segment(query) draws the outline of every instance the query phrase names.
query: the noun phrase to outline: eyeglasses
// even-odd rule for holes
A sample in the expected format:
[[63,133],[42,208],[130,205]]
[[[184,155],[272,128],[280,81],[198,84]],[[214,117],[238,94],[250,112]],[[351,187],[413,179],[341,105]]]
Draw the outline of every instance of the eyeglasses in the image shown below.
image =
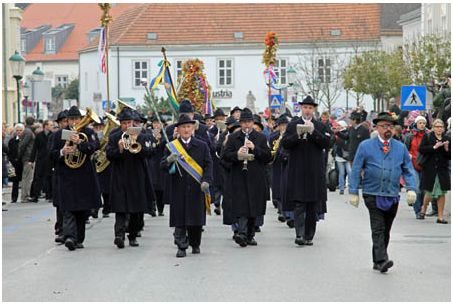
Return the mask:
[[383,124],[379,125],[379,123],[377,126],[382,128],[385,129],[390,129],[394,128],[394,125],[392,124]]

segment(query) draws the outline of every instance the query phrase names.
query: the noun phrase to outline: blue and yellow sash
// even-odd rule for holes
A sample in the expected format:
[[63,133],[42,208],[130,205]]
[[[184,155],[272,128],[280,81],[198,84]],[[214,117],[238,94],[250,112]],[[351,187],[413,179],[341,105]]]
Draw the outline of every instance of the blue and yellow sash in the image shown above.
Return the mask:
[[[201,167],[187,152],[184,148],[179,140],[175,139],[166,145],[170,152],[174,153],[178,155],[177,164],[179,165],[191,176],[200,184],[202,183],[203,171]],[[210,207],[211,203],[211,197],[209,189],[205,193],[205,202],[206,212],[211,216],[211,211]]]

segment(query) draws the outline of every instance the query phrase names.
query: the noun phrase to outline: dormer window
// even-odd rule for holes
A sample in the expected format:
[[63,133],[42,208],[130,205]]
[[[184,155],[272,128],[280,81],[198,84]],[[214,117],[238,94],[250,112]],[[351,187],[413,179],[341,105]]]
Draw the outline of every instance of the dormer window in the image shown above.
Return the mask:
[[21,53],[24,54],[26,53],[26,39],[21,39]]
[[54,54],[55,52],[55,37],[47,37],[45,40],[45,53],[48,54]]

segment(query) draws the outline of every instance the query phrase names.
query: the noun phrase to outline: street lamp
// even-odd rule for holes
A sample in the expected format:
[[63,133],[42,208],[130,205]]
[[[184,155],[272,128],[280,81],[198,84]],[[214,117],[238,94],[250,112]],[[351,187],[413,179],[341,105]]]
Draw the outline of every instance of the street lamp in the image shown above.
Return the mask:
[[296,77],[297,73],[295,69],[291,66],[287,69],[288,82],[289,86],[292,86],[296,81]]
[[28,114],[28,97],[29,97],[31,92],[31,88],[27,81],[23,86],[23,92],[25,100],[25,106],[24,104],[25,110],[25,115],[27,118]]
[[11,67],[13,77],[16,79],[17,89],[17,102],[18,120],[19,124],[21,122],[20,107],[20,81],[23,77],[25,65],[25,59],[19,54],[17,50],[16,50],[14,54],[9,59]]
[[[44,72],[40,69],[39,65],[32,73],[32,102],[34,102],[35,96],[35,88],[34,83],[42,81],[44,78]],[[37,101],[37,113],[36,118],[39,119],[39,101]]]

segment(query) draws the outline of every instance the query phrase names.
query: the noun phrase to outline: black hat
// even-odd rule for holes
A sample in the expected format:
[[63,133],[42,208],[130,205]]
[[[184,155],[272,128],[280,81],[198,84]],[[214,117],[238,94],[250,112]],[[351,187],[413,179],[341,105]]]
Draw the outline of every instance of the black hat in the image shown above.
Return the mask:
[[208,119],[212,119],[215,117],[209,114],[205,114],[204,119],[204,120]]
[[191,123],[189,124],[194,124],[196,123],[195,120],[191,120],[189,116],[185,114],[181,114],[178,121],[175,125],[175,127],[177,127],[184,124]]
[[135,116],[134,120],[136,121],[140,121],[141,123],[145,123],[147,122],[147,118],[142,113],[135,111]]
[[203,116],[199,113],[195,112],[193,117],[195,117],[192,119],[197,120],[200,122],[204,122],[204,120]]
[[217,108],[214,113],[213,115],[213,119],[214,118],[222,116],[224,117],[227,116],[221,108]]
[[373,118],[373,124],[377,125],[376,124],[381,121],[386,121],[391,123],[395,125],[397,122],[398,121],[394,118],[393,113],[389,112],[380,112],[374,120]]
[[236,120],[231,124],[227,125],[228,130],[230,133],[234,131],[235,129],[240,128],[240,123]]
[[300,105],[309,105],[318,106],[318,105],[309,94],[308,96],[304,98],[302,102],[299,102]]
[[153,114],[149,120],[152,122],[160,121],[159,120],[159,118],[162,123],[163,121],[163,119],[161,115],[157,116],[159,115]]
[[190,113],[194,112],[194,108],[191,103],[188,99],[183,99],[179,105],[179,113]]
[[236,106],[231,110],[230,111],[230,115],[231,115],[236,111],[242,111],[242,109],[237,106]]
[[288,121],[288,119],[286,115],[280,115],[277,120],[276,122],[277,126],[282,124],[286,124],[290,123]]
[[92,126],[99,126],[104,125],[104,122],[102,118],[100,116],[99,118],[99,122],[95,121],[92,123]]
[[60,122],[62,120],[67,118],[68,110],[63,110],[65,111],[61,111],[58,115],[56,121],[56,122]]
[[225,124],[228,126],[236,122],[238,122],[233,116],[229,116],[226,120]]
[[259,115],[255,114],[253,116],[254,124],[259,126],[262,129],[260,130],[264,130],[264,125],[262,123],[261,117]]
[[135,115],[132,109],[125,107],[118,116],[117,118],[120,122],[122,121],[129,120],[133,120],[135,119]]
[[67,114],[68,119],[70,117],[80,117],[82,116],[80,110],[76,107],[78,106],[72,106],[69,110]]
[[350,114],[350,119],[353,120],[357,120],[361,121],[362,118],[360,113],[359,113],[355,111]]
[[239,121],[252,121],[254,120],[253,113],[248,108],[244,108],[241,113]]

